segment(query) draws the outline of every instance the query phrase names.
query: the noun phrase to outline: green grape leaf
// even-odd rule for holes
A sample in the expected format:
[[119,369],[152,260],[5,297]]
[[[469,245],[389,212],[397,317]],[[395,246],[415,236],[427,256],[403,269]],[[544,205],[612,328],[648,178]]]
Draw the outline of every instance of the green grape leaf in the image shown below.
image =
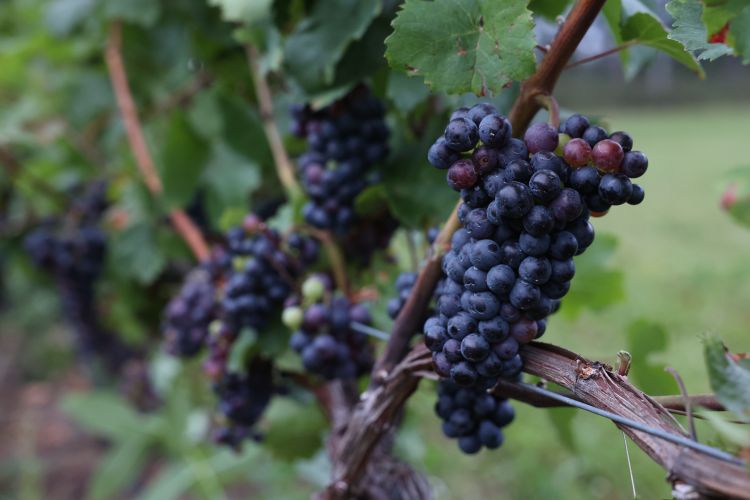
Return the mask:
[[157,228],[146,221],[141,221],[131,225],[122,231],[116,232],[111,235],[112,244],[110,247],[111,259],[118,263],[118,267],[127,275],[132,277],[141,284],[149,284],[153,282],[167,264],[165,253],[158,243],[156,235]]
[[750,421],[750,369],[737,362],[718,338],[708,336],[704,341],[704,355],[711,387],[717,398],[726,408],[734,413],[745,421]]
[[701,77],[705,76],[704,72],[699,63],[691,53],[687,52],[684,46],[679,42],[669,39],[667,31],[658,19],[652,15],[644,12],[639,12],[628,18],[622,28],[623,41],[633,41],[656,49],[665,53],[697,74]]
[[734,45],[737,52],[742,58],[743,64],[750,64],[750,5],[749,7],[744,8],[737,17],[731,20],[729,32],[734,40]]
[[153,0],[131,0],[124,2],[121,0],[103,0],[103,13],[106,18],[111,19],[119,19],[129,23],[136,24],[146,28],[154,26],[159,18],[161,11],[160,3]]
[[407,0],[393,22],[394,33],[386,39],[386,57],[391,67],[406,72],[411,76],[419,76],[434,90],[454,94],[473,92],[478,95],[496,94],[514,80],[521,80],[532,74],[535,68],[534,48],[536,44],[531,13],[527,8],[527,0],[438,0],[429,2],[422,0]]
[[407,77],[403,72],[390,72],[388,79],[387,96],[394,104],[397,111],[405,115],[407,114],[419,104],[425,100],[429,94],[429,89],[420,80]]
[[45,20],[47,25],[52,33],[57,36],[65,36],[71,33],[75,29],[90,15],[91,11],[95,4],[94,0],[54,0],[47,5]]
[[531,0],[528,7],[534,14],[542,16],[552,20],[563,13],[566,7],[572,3],[571,0]]
[[345,50],[353,41],[358,40],[363,36],[372,22],[381,11],[381,2],[353,2],[346,0],[330,0],[325,2],[317,2],[309,16],[301,21],[287,40],[284,52],[284,64],[290,77],[304,89],[314,89],[326,86],[334,82],[336,65],[344,54]]
[[248,195],[260,186],[261,180],[260,166],[251,160],[241,155],[222,142],[213,142],[211,153],[201,178],[201,184],[206,186],[206,207],[210,218],[217,227],[226,210],[234,208],[246,209]]
[[[396,128],[393,132],[391,145],[393,152],[389,161],[381,167],[383,185],[389,206],[394,216],[407,226],[414,228],[422,228],[443,221],[450,213],[458,198],[456,192],[450,189],[446,183],[445,171],[436,169],[427,163],[426,154],[432,139],[439,136],[442,131],[437,128],[440,124],[437,120],[433,120],[429,129],[424,132],[422,142],[417,144],[407,139],[407,132],[402,128],[406,125],[400,122],[396,124]],[[415,157],[414,151],[422,152],[419,156]]]
[[583,310],[588,309],[596,311],[601,310],[623,299],[625,295],[624,288],[624,276],[622,271],[613,268],[610,264],[611,259],[617,246],[617,238],[607,234],[597,236],[595,242],[588,248],[586,252],[575,259],[576,269],[575,279],[571,283],[571,289],[562,302],[561,313],[575,319]]
[[121,397],[109,392],[98,391],[87,393],[76,393],[65,397],[62,402],[62,411],[85,429],[95,434],[106,437],[114,441],[123,442],[149,433],[151,427],[144,424],[143,417],[137,414]]
[[671,0],[666,6],[667,11],[672,15],[674,19],[671,32],[668,37],[683,44],[688,51],[696,52],[699,60],[713,60],[719,57],[732,54],[732,49],[727,45],[720,43],[708,43],[708,32],[702,20],[704,6],[700,0]]
[[633,358],[629,376],[635,380],[644,391],[651,394],[669,394],[674,392],[675,388],[674,378],[664,370],[665,365],[652,359],[653,355],[665,352],[668,344],[668,335],[663,325],[640,318],[629,325],[627,331],[627,349]]
[[192,127],[185,114],[179,112],[173,114],[167,122],[166,129],[158,142],[158,162],[161,172],[164,188],[164,197],[167,203],[171,207],[187,205],[192,199],[195,193],[198,182],[207,160],[209,153],[208,145]]
[[88,497],[93,500],[113,498],[119,497],[116,493],[133,483],[141,472],[141,468],[148,456],[147,447],[151,442],[147,435],[133,434],[112,447],[98,464],[89,484]]
[[272,0],[255,0],[251,1],[245,0],[208,0],[208,4],[219,7],[222,12],[222,18],[226,21],[252,24],[269,18],[271,14],[271,10]]

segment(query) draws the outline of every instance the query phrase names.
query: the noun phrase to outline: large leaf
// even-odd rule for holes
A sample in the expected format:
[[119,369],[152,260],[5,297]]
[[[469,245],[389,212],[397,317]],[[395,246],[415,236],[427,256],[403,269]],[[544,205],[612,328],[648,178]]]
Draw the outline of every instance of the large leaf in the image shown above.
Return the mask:
[[432,89],[454,94],[473,92],[478,95],[498,93],[510,82],[528,77],[535,70],[535,42],[531,12],[526,8],[528,0],[439,0],[433,1],[407,0],[393,23],[394,33],[386,39],[386,56],[392,68],[405,71],[411,76],[420,76]]
[[104,16],[110,19],[118,19],[145,27],[150,27],[154,25],[158,19],[161,11],[160,2],[152,0],[129,0],[125,2],[121,0],[102,0]]
[[165,198],[169,206],[184,206],[192,200],[202,171],[209,153],[207,144],[193,128],[183,113],[176,113],[169,119],[165,133],[159,142],[159,161],[164,187]]
[[284,60],[289,75],[304,89],[315,89],[333,82],[336,65],[351,42],[360,39],[365,33],[368,27],[381,10],[381,2],[377,1],[354,2],[347,0],[329,0],[324,2],[317,2],[309,16],[300,22],[288,39],[285,48]]
[[632,357],[632,364],[630,376],[637,381],[639,386],[648,393],[655,394],[671,394],[675,389],[675,382],[672,376],[664,371],[665,365],[653,360],[653,355],[665,352],[668,344],[668,333],[661,324],[642,319],[633,322],[628,326],[627,335],[627,348]]
[[130,226],[124,230],[113,234],[110,249],[113,261],[118,263],[124,274],[134,277],[140,284],[150,284],[166,266],[166,256],[162,248],[158,245],[154,226],[146,222],[140,222]]
[[728,351],[722,342],[717,338],[708,336],[705,340],[704,354],[711,386],[718,400],[729,410],[746,420],[750,420],[750,369],[737,362]]
[[429,90],[422,82],[417,79],[407,77],[404,73],[398,72],[390,72],[388,78],[387,97],[394,102],[395,107],[400,113],[407,114],[419,104],[424,101],[429,94]]
[[734,39],[735,48],[737,52],[742,58],[743,63],[746,64],[750,63],[750,6],[746,6],[738,16],[731,21],[730,26],[730,33]]
[[650,14],[641,12],[635,14],[628,18],[622,28],[622,32],[623,41],[633,41],[656,49],[665,53],[697,74],[702,77],[705,76],[703,70],[698,62],[692,54],[686,51],[685,47],[680,43],[674,40],[669,39],[667,31],[658,19]]
[[562,14],[566,7],[572,3],[572,0],[531,0],[529,3],[529,9],[533,11],[535,15],[540,15],[552,20],[556,19],[556,17]]
[[672,32],[667,37],[683,44],[687,50],[696,52],[699,60],[713,60],[721,56],[732,54],[732,48],[722,43],[708,43],[708,32],[702,19],[704,7],[700,0],[671,0],[666,6],[667,11],[674,17]]
[[147,457],[147,447],[150,441],[148,436],[141,434],[133,434],[115,445],[98,465],[90,483],[88,494],[89,498],[93,500],[113,498],[117,497],[116,493],[128,486],[135,480],[141,472],[141,467]]
[[575,259],[576,269],[576,275],[569,292],[562,302],[562,313],[570,317],[575,317],[586,309],[601,310],[623,299],[625,295],[624,288],[624,277],[622,271],[613,268],[610,264],[611,259],[617,246],[617,239],[609,235],[597,235],[595,242],[586,252]]
[[149,427],[144,425],[143,418],[139,415],[121,398],[111,393],[105,392],[94,392],[90,393],[73,394],[68,396],[62,401],[62,410],[78,424],[90,432],[107,437],[115,441],[125,441],[133,438],[134,436],[148,434]]
[[[429,139],[439,136],[440,132],[437,128],[437,120],[433,120],[432,128],[424,132],[422,142],[416,144],[407,140],[408,133],[403,128],[394,130],[392,145],[394,151],[388,164],[382,167],[382,180],[387,200],[392,212],[403,224],[415,228],[423,228],[444,220],[450,213],[458,198],[457,193],[446,186],[445,170],[437,170],[426,162],[426,153],[430,144]],[[397,123],[398,127],[404,127],[404,123]]]
[[95,4],[94,0],[53,0],[47,7],[45,19],[47,25],[52,33],[59,36],[63,36],[67,35],[71,32],[90,15],[91,11]]

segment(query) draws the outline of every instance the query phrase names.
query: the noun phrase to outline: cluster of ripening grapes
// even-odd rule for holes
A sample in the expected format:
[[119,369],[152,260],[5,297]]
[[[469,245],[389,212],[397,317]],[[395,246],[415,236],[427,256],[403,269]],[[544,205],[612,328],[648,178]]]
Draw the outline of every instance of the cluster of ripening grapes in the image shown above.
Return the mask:
[[293,294],[296,283],[316,260],[319,252],[318,244],[315,239],[299,233],[284,235],[270,228],[257,216],[249,215],[241,226],[231,229],[225,236],[226,245],[214,250],[212,257],[190,273],[178,294],[171,300],[166,309],[162,327],[168,352],[181,357],[193,357],[206,348],[208,353],[204,363],[205,371],[215,383],[214,387],[219,399],[219,409],[226,419],[226,425],[216,431],[216,440],[236,448],[244,438],[254,436],[252,429],[274,391],[273,380],[273,366],[271,362],[254,357],[241,373],[230,372],[227,364],[232,347],[243,328],[253,328],[261,335],[264,327],[280,316],[283,305]]
[[[588,217],[606,213],[612,205],[641,203],[645,191],[630,180],[644,174],[648,164],[645,154],[632,150],[632,139],[624,132],[609,134],[580,115],[570,116],[558,130],[544,122],[532,125],[521,140],[513,138],[511,123],[489,104],[480,104],[454,111],[444,133],[428,151],[428,161],[438,169],[447,169],[447,182],[464,200],[457,213],[462,226],[453,236],[451,250],[443,259],[444,279],[438,287],[437,311],[424,324],[424,341],[432,353],[436,373],[458,386],[485,391],[502,378],[519,378],[523,364],[519,352],[521,346],[541,336],[546,330],[548,316],[557,311],[575,273],[573,257],[584,252],[594,239],[594,230]],[[467,452],[478,452],[477,443],[495,443],[482,437],[480,420],[474,419],[474,425],[464,425],[466,411],[449,411],[439,404],[436,412],[446,422],[446,435],[459,438],[460,447]]]
[[308,151],[299,158],[298,165],[302,186],[311,200],[303,208],[304,219],[316,228],[332,230],[340,234],[345,233],[355,219],[354,200],[373,180],[367,178],[371,166],[387,158],[389,131],[385,121],[385,108],[382,102],[371,94],[367,86],[358,86],[343,98],[324,108],[314,111],[308,106],[300,106],[292,109],[292,133],[307,140]]
[[34,264],[53,278],[59,291],[63,313],[75,334],[77,348],[83,357],[97,357],[106,361],[111,368],[116,370],[130,355],[129,350],[121,344],[115,335],[103,327],[96,306],[96,283],[102,272],[107,252],[106,236],[100,226],[100,220],[107,207],[105,183],[99,182],[94,184],[72,202],[65,220],[58,218],[50,219],[28,234],[24,242],[24,247]]
[[374,361],[372,347],[366,335],[352,327],[357,323],[368,326],[372,324],[372,319],[368,310],[361,304],[354,303],[347,298],[335,293],[332,282],[327,275],[315,274],[306,279],[302,286],[302,297],[294,297],[288,301],[281,320],[294,332],[290,339],[290,348],[300,355],[305,370],[318,375],[327,380],[356,378],[370,372]]

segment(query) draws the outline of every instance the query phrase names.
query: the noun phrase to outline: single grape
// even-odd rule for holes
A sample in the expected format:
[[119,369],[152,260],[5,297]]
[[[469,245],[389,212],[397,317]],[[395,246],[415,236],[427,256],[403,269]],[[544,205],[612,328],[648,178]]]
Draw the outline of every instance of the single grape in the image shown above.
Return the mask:
[[494,113],[484,117],[479,124],[479,138],[485,145],[497,148],[504,146],[507,142],[511,135],[511,127],[509,122],[501,115]]
[[572,138],[580,138],[583,134],[590,124],[587,118],[579,114],[573,114],[561,125],[561,132],[562,132],[568,135]]
[[478,127],[485,117],[498,113],[496,107],[489,103],[478,103],[469,109],[466,117],[471,119]]
[[629,178],[623,174],[608,174],[602,177],[599,188],[599,194],[603,200],[614,205],[620,205],[626,203],[632,194],[632,184]]
[[490,352],[490,345],[484,338],[484,337],[476,333],[469,334],[461,342],[461,353],[465,359],[474,362],[479,362],[486,358]]
[[624,152],[628,152],[632,149],[633,143],[632,139],[629,134],[623,131],[617,131],[610,134],[609,139],[620,144]]
[[584,166],[590,163],[592,159],[592,147],[584,140],[579,138],[575,138],[566,143],[563,151],[563,155],[566,162],[573,167],[579,167]]
[[428,162],[436,168],[441,169],[447,169],[457,161],[460,159],[460,154],[448,147],[444,137],[440,137],[428,150]]
[[486,276],[486,283],[489,289],[499,297],[504,297],[509,294],[516,280],[516,274],[510,266],[503,264],[499,264],[489,270]]
[[546,151],[553,152],[557,147],[559,139],[557,131],[550,124],[539,122],[530,126],[524,135],[524,141],[531,155],[540,151]]
[[648,167],[648,160],[645,154],[639,151],[628,151],[624,156],[621,167],[621,172],[630,178],[636,178],[642,176],[646,171]]
[[569,180],[570,186],[581,194],[588,194],[597,192],[600,180],[600,175],[594,167],[587,166],[582,168],[577,168],[572,171]]
[[556,197],[563,187],[562,182],[557,174],[551,170],[539,170],[532,175],[528,183],[531,193],[536,200],[545,203],[550,201]]
[[595,165],[599,170],[606,172],[617,172],[619,169],[624,157],[624,153],[620,144],[609,139],[604,139],[593,146],[592,153],[592,158]]
[[645,193],[643,189],[640,185],[636,184],[632,184],[632,191],[631,195],[628,199],[627,203],[631,205],[637,205],[641,203],[644,199]]
[[586,129],[581,137],[593,148],[597,143],[603,140],[608,138],[608,134],[603,128],[596,126],[591,126]]
[[542,257],[528,256],[523,260],[519,266],[519,278],[529,283],[536,285],[542,285],[548,281],[552,272],[552,267],[548,259]]
[[483,176],[488,174],[495,170],[498,166],[498,155],[497,150],[486,146],[482,146],[476,148],[472,155],[472,160],[479,175]]
[[474,186],[479,178],[474,163],[469,159],[461,159],[456,162],[448,169],[447,180],[450,187],[457,191],[470,188]]
[[445,130],[444,138],[446,146],[451,149],[458,152],[464,152],[474,148],[478,140],[478,133],[477,126],[473,121],[468,118],[456,118],[451,120]]
[[526,232],[537,237],[547,234],[552,230],[555,224],[555,220],[550,210],[546,207],[542,205],[535,205],[523,219],[523,226]]
[[530,210],[533,205],[533,199],[530,190],[525,184],[518,182],[509,182],[498,191],[496,199],[498,202],[501,215],[506,217],[515,218],[521,218]]

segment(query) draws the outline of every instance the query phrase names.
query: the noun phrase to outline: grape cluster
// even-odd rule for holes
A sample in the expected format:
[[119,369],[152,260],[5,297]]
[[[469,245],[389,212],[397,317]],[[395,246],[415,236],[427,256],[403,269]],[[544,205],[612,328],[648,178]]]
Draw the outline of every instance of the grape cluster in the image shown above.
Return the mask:
[[371,326],[372,320],[368,311],[363,305],[350,302],[346,297],[335,296],[327,299],[322,296],[303,311],[297,307],[290,307],[285,310],[284,319],[287,325],[296,329],[290,339],[290,347],[300,355],[305,369],[326,379],[353,379],[370,372],[373,364],[373,351],[366,335],[352,327],[353,322]]
[[99,221],[106,207],[105,191],[107,186],[103,183],[96,183],[71,203],[65,218],[49,219],[26,236],[23,246],[35,265],[50,275],[56,283],[62,305],[63,314],[75,333],[77,348],[84,357],[103,359],[109,368],[116,370],[132,355],[113,332],[109,331],[102,325],[96,299],[96,284],[102,272],[107,250],[106,237],[99,225]]
[[323,229],[330,229],[342,234],[348,229],[355,217],[354,200],[371,182],[366,178],[369,168],[386,158],[388,154],[388,143],[389,131],[384,120],[385,108],[381,101],[372,95],[366,86],[358,86],[343,98],[324,108],[314,111],[308,106],[299,106],[292,109],[292,132],[307,139],[308,151],[299,158],[298,166],[303,187],[311,199],[303,209],[305,220],[313,226]]
[[427,320],[424,326],[425,343],[432,352],[436,372],[461,386],[491,387],[499,377],[517,377],[523,367],[518,348],[545,333],[547,316],[557,311],[575,273],[574,256],[582,253],[594,241],[594,230],[589,220],[590,215],[602,215],[613,205],[641,203],[644,190],[629,180],[643,174],[647,167],[646,155],[632,150],[632,139],[624,132],[607,133],[580,115],[572,115],[558,130],[544,123],[533,124],[527,131],[523,141],[512,138],[511,124],[489,104],[479,104],[470,109],[462,108],[454,112],[444,134],[429,150],[428,159],[436,168],[447,169],[447,184],[461,192],[463,202],[457,214],[463,227],[453,235],[451,251],[443,259],[444,280],[437,303],[438,313]]
[[214,390],[219,400],[219,410],[226,420],[226,425],[217,429],[214,435],[214,441],[238,450],[244,439],[249,437],[259,439],[259,435],[253,428],[262,415],[277,390],[274,381],[273,363],[260,357],[254,357],[243,373],[229,372],[224,374],[214,385]]
[[273,312],[277,312],[287,297],[291,294],[293,285],[301,276],[304,270],[318,258],[318,244],[316,240],[293,233],[285,242],[279,233],[267,227],[256,217],[247,217],[244,226],[234,228],[228,232],[227,239],[229,255],[224,258],[228,265],[221,303],[222,318],[232,330],[238,331],[245,327],[260,329],[266,325]]
[[477,387],[468,388],[459,386],[450,380],[441,380],[438,384],[438,399],[434,409],[443,422],[442,426],[443,432],[448,438],[457,438],[459,447],[464,453],[471,454],[477,453],[483,447],[490,449],[495,449],[501,446],[504,440],[502,429],[514,420],[515,413],[512,407],[506,399],[500,398]]

